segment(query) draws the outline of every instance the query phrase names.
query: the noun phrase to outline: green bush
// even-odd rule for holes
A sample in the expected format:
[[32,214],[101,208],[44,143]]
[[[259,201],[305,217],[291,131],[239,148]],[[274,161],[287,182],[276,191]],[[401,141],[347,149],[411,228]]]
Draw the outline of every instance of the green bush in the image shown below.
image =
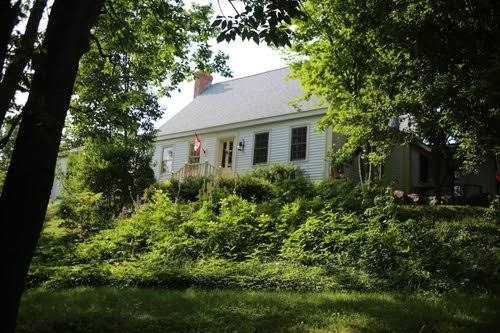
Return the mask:
[[489,207],[485,210],[484,215],[485,218],[495,222],[500,225],[500,196],[496,196],[495,198],[490,201]]
[[117,137],[109,140],[93,139],[88,139],[80,151],[68,154],[68,166],[64,177],[62,193],[65,196],[71,196],[81,192],[101,193],[105,207],[110,215],[119,216],[124,207],[130,208],[143,194],[144,190],[154,183],[154,174],[151,166],[152,147],[150,143],[139,140],[128,140]]
[[102,265],[97,266],[95,265],[75,265],[71,266],[62,266],[52,272],[51,278],[44,282],[44,286],[48,288],[71,288],[79,286],[100,286],[109,284],[110,280],[110,275],[108,271],[104,270]]
[[[475,289],[497,292],[500,275],[500,231],[495,223],[483,216],[488,210],[465,207],[403,207],[395,205],[391,191],[379,186],[361,187],[345,182],[323,182],[315,184],[315,196],[311,199],[300,195],[289,202],[275,195],[274,182],[252,176],[250,178],[222,177],[213,181],[200,201],[173,201],[168,193],[171,183],[147,190],[148,200],[129,217],[114,219],[113,223],[69,247],[62,234],[52,239],[46,235],[42,236],[29,276],[30,283],[58,287],[98,284],[182,287],[188,286],[213,287],[228,287],[307,290],[326,290],[332,288],[371,290],[436,290],[441,291]],[[256,192],[270,187],[274,188],[257,199]],[[346,194],[353,194],[358,202],[352,203]],[[60,233],[50,222],[47,230]],[[54,219],[52,207],[47,218]]]
[[187,177],[181,182],[175,179],[169,180],[168,187],[168,194],[171,200],[175,201],[179,200],[185,202],[192,202],[196,201],[200,198],[200,194],[204,191],[204,187],[212,181],[211,177],[205,177],[191,176]]
[[88,241],[79,245],[76,250],[76,254],[82,263],[99,262],[114,262],[132,259],[137,257],[142,254],[151,252],[155,246],[175,230],[176,230],[181,223],[182,216],[179,210],[179,206],[174,204],[163,192],[158,191],[153,197],[151,202],[140,208],[132,217],[115,221],[115,226],[111,229],[103,230]]
[[495,254],[498,247],[498,230],[491,229],[487,232],[483,230],[477,230],[476,225],[463,225],[438,221],[424,220],[419,221],[411,220],[402,221],[395,219],[397,213],[389,195],[375,197],[375,206],[367,209],[363,215],[333,211],[327,208],[318,216],[309,217],[301,227],[291,235],[282,249],[283,258],[307,265],[327,267],[333,274],[338,274],[348,268],[364,274],[371,287],[380,289],[445,290],[486,286],[494,286],[494,279],[498,278],[499,259]]
[[264,166],[260,166],[246,173],[250,176],[266,179],[272,183],[278,183],[290,179],[295,179],[304,177],[304,173],[302,169],[295,165],[287,163],[275,163],[268,165]]
[[111,215],[107,207],[107,205],[101,193],[95,193],[88,191],[83,191],[71,195],[67,194],[61,195],[58,210],[58,214],[63,220],[61,225],[69,229],[76,236],[82,239],[86,238],[90,235],[108,226],[111,220]]
[[246,200],[260,202],[271,199],[273,196],[273,187],[271,183],[265,179],[248,175],[244,175],[236,179],[234,191],[235,194]]
[[362,211],[362,199],[363,197],[361,187],[355,182],[348,180],[322,180],[314,184],[314,194],[327,204],[331,205],[334,209],[350,212],[357,212]]
[[200,254],[211,256],[218,258],[225,258],[237,260],[242,260],[248,257],[259,242],[259,229],[264,217],[257,215],[255,204],[234,195],[231,195],[221,201],[220,212],[218,216],[214,216],[208,213],[201,219],[199,214],[195,214],[192,219],[185,224],[183,228],[187,238],[192,238],[201,241]]
[[313,186],[309,179],[304,174],[303,170],[296,165],[283,163],[282,165],[278,163],[260,167],[254,169],[247,174],[249,176],[264,179],[270,182],[273,186],[274,197],[278,198],[283,202],[290,202],[300,197],[311,198],[313,194]]

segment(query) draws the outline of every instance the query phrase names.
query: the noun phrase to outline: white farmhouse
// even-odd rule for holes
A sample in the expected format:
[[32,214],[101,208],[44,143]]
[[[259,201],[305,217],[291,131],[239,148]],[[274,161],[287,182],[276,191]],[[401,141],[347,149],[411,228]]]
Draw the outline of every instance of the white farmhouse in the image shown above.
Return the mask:
[[[216,173],[238,175],[255,167],[272,163],[292,163],[298,165],[311,180],[339,177],[338,171],[329,166],[327,155],[333,144],[341,138],[330,131],[321,132],[316,129],[317,122],[326,112],[326,108],[320,107],[317,100],[301,103],[299,113],[290,102],[301,97],[303,92],[298,81],[288,79],[288,67],[246,77],[213,84],[211,76],[200,71],[195,82],[193,101],[159,128],[155,143],[155,153],[153,159],[153,167],[157,180],[173,177],[180,178],[190,175],[206,175]],[[429,147],[421,144],[406,146],[396,146],[383,169],[384,178],[388,184],[405,191],[418,191],[435,186],[432,176]],[[494,158],[480,165],[480,174],[461,178],[453,176],[455,184],[459,184],[468,195],[480,192],[493,193],[497,192],[495,176],[497,167]],[[340,174],[350,174],[355,177],[357,173],[355,163]],[[201,150],[198,155],[194,150],[196,136],[201,142]]]
[[[200,71],[195,82],[193,101],[159,128],[154,144],[155,148],[152,165],[157,181],[171,178],[182,179],[187,176],[220,174],[238,175],[259,166],[275,163],[292,163],[300,167],[311,180],[349,177],[357,179],[357,164],[353,162],[341,170],[332,168],[328,161],[328,153],[335,144],[341,144],[342,137],[329,130],[321,132],[316,129],[316,124],[327,111],[316,99],[299,104],[300,112],[290,103],[303,95],[299,81],[288,79],[289,71],[287,67],[246,77],[213,84],[211,76]],[[433,163],[430,158],[431,150],[427,145],[417,143],[407,146],[397,144],[383,167],[383,178],[387,184],[404,191],[431,194],[436,183],[433,179]],[[442,170],[446,177],[443,183],[445,192],[469,196],[482,193],[497,194],[500,186],[500,164],[498,159],[489,158],[479,165],[477,174],[465,176],[458,175],[452,169]],[[56,177],[51,197],[55,199],[58,195],[62,184],[62,177]],[[63,173],[66,166],[66,154],[61,154],[57,164]],[[201,149],[196,153],[195,140],[201,141]],[[396,125],[405,127],[405,118]],[[441,168],[446,165],[446,161],[440,161]]]

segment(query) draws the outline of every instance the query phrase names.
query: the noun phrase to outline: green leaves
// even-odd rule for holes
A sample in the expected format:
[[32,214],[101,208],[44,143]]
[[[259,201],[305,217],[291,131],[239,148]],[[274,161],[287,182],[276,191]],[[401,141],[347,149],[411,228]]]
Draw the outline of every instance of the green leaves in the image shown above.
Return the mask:
[[132,136],[139,134],[152,136],[154,131],[154,122],[160,118],[164,111],[157,102],[159,98],[168,94],[176,88],[179,83],[189,78],[198,69],[202,68],[213,73],[220,73],[225,76],[230,76],[231,72],[226,64],[227,58],[224,54],[212,52],[207,41],[216,34],[209,21],[212,12],[210,6],[193,5],[188,9],[179,1],[147,0],[143,1],[131,0],[106,1],[106,13],[102,15],[95,29],[90,51],[82,58],[71,111],[73,135],[81,137],[96,136],[107,137],[117,134]]
[[252,40],[258,44],[262,41],[278,47],[283,46],[291,46],[290,37],[292,34],[291,26],[293,18],[298,17],[302,14],[299,8],[299,1],[279,0],[277,1],[245,1],[246,7],[242,12],[236,11],[235,16],[218,16],[216,20],[212,23],[212,27],[220,27],[221,31],[217,38],[217,42],[235,40],[236,36],[240,36],[244,40]]
[[[314,94],[323,97],[329,105],[328,114],[323,118],[320,128],[330,128],[346,137],[345,145],[335,152],[334,157],[338,163],[350,159],[362,149],[362,156],[375,165],[380,165],[391,150],[392,145],[413,140],[426,141],[437,150],[443,150],[451,141],[456,144],[455,159],[464,171],[471,170],[487,155],[497,150],[500,139],[500,118],[489,110],[500,110],[500,95],[495,87],[500,83],[500,27],[494,22],[500,11],[500,5],[490,2],[477,2],[471,5],[461,3],[396,0],[392,1],[378,0],[368,2],[359,0],[337,1],[308,0],[301,8],[304,16],[295,19],[296,28],[292,39],[293,75],[301,80],[308,96]],[[389,127],[392,119],[410,119],[414,123],[403,131]],[[451,157],[454,152],[446,151]]]

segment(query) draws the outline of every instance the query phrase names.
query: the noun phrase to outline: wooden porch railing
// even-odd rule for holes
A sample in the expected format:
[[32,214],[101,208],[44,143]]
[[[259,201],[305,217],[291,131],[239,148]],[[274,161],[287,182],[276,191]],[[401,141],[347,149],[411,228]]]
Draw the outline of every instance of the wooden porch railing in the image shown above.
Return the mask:
[[221,169],[215,166],[214,166],[207,162],[201,163],[191,163],[193,164],[186,163],[183,167],[176,171],[173,171],[171,178],[181,182],[188,177],[199,176],[197,177],[206,176],[218,175],[221,173]]

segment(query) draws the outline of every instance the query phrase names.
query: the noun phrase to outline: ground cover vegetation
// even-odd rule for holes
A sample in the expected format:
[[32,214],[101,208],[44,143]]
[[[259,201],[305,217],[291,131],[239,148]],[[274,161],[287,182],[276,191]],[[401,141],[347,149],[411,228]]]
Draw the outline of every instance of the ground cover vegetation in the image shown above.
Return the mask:
[[[188,178],[181,184],[169,181],[149,187],[133,212],[116,217],[102,212],[96,202],[103,199],[97,194],[89,194],[88,199],[77,202],[65,198],[51,205],[47,217],[47,227],[42,236],[29,273],[28,285],[55,288],[83,286],[120,286],[234,288],[309,291],[348,290],[379,291],[455,291],[498,292],[500,273],[500,238],[498,205],[487,208],[460,206],[399,206],[394,203],[391,190],[379,185],[361,185],[348,181],[325,181],[311,183],[296,166],[273,165],[265,168],[259,168],[240,177],[222,177],[214,179]],[[75,215],[66,214],[68,209]]]
[[302,293],[225,290],[201,290],[197,289],[175,290],[140,288],[79,288],[59,290],[28,290],[22,300],[18,325],[18,333],[73,332],[139,332],[143,333],[164,332],[394,332],[447,332],[451,333],[496,332],[500,324],[500,299],[492,297],[461,295],[409,294],[344,292]]

